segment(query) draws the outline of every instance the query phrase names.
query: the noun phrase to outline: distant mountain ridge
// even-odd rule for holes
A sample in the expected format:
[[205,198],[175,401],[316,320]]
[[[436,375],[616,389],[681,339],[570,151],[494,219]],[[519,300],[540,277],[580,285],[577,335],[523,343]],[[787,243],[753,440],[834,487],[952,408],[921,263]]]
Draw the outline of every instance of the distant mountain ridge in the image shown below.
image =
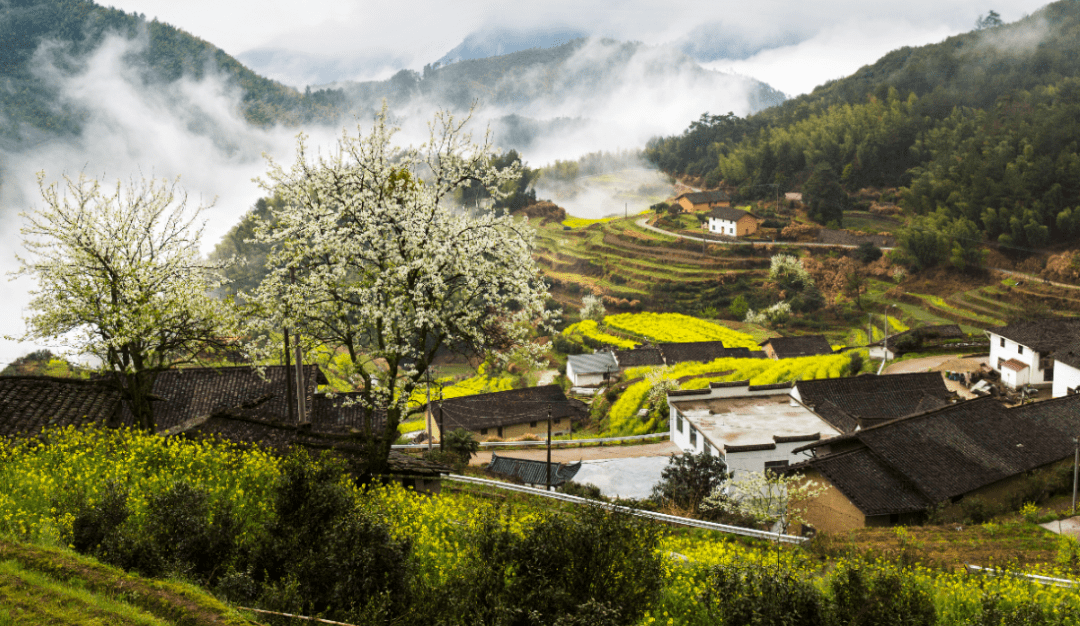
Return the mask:
[[461,43],[435,62],[433,66],[447,65],[461,61],[500,56],[534,48],[554,48],[578,39],[585,39],[591,34],[581,29],[553,27],[525,30],[499,29],[474,32],[467,36]]

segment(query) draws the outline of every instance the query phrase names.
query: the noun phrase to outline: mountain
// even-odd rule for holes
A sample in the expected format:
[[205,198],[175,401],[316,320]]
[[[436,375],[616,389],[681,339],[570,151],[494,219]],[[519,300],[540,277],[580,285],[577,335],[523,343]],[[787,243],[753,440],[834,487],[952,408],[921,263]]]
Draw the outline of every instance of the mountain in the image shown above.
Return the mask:
[[965,250],[982,239],[1019,255],[1058,242],[1074,242],[1080,229],[1080,1],[1061,0],[1014,23],[983,28],[919,48],[902,47],[847,77],[745,119],[714,116],[697,121],[681,135],[652,139],[647,149],[648,158],[667,172],[703,176],[709,184],[722,182],[747,197],[766,193],[776,182],[786,189],[798,189],[810,179],[836,181],[851,193],[865,187],[899,187],[900,205],[916,218],[909,235],[933,239],[943,232],[956,232],[954,252],[929,244],[937,256],[916,263],[928,266],[946,260],[965,266]]
[[709,62],[724,59],[738,60],[747,59],[765,50],[798,44],[805,39],[804,35],[793,29],[778,31],[770,29],[751,30],[722,22],[712,22],[696,26],[685,35],[670,44],[698,61]]
[[527,30],[498,29],[476,32],[469,35],[458,45],[433,64],[433,66],[447,65],[464,60],[470,60],[505,55],[534,48],[550,48],[557,47],[577,39],[587,38],[590,34],[581,29],[552,27]]
[[85,114],[78,106],[66,100],[56,86],[52,75],[70,76],[85,70],[87,57],[114,35],[133,42],[133,51],[124,53],[124,62],[135,72],[143,85],[160,89],[187,77],[197,80],[212,72],[222,75],[227,82],[241,91],[244,118],[255,125],[290,124],[337,119],[341,103],[333,93],[302,94],[292,88],[260,76],[215,46],[176,28],[141,15],[103,7],[89,0],[4,0],[0,5],[0,75],[4,88],[0,90],[1,138],[8,144],[31,138],[40,133],[67,135],[78,134]]

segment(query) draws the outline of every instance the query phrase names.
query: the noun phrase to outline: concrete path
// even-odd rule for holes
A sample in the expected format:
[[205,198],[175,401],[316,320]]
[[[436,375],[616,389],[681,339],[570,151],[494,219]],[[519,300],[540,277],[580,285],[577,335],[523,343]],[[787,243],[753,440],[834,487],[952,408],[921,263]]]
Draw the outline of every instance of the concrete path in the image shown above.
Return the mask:
[[[622,458],[654,457],[659,456],[666,458],[672,454],[681,454],[681,450],[672,441],[665,441],[660,443],[622,446],[594,446],[578,448],[552,448],[552,462],[572,463],[581,460],[604,460]],[[493,451],[500,455],[533,460],[546,460],[546,447],[515,450],[483,450],[470,460],[470,465],[479,465],[490,462]]]
[[1056,534],[1060,534],[1080,539],[1080,516],[1055,521],[1042,524],[1040,526]]

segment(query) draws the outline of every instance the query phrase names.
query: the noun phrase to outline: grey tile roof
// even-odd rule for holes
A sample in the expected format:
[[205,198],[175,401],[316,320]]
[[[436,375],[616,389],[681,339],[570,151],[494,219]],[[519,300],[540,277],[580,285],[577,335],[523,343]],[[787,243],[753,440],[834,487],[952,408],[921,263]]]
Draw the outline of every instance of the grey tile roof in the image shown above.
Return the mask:
[[725,192],[721,190],[715,191],[689,192],[681,194],[677,199],[686,198],[694,205],[703,204],[708,204],[720,202],[730,202],[730,196]]
[[568,365],[572,365],[573,371],[578,374],[613,373],[619,371],[619,367],[612,353],[607,351],[602,351],[591,354],[573,355],[568,356]]
[[105,381],[46,377],[6,376],[0,378],[0,436],[19,437],[36,436],[45,427],[100,425],[110,425],[119,419],[120,399],[118,391]]
[[760,351],[751,352],[748,348],[743,347],[733,348],[726,348],[721,341],[705,341],[701,342],[669,343],[657,344],[667,366],[679,363],[692,361],[697,362],[707,362],[721,358],[750,358],[763,356]]
[[[545,461],[530,460],[501,456],[494,453],[486,471],[491,473],[515,478],[527,484],[547,484],[547,465]],[[581,461],[571,464],[551,463],[551,484],[556,487],[574,478],[581,466]]]
[[797,337],[780,337],[767,339],[758,345],[771,345],[778,358],[793,358],[797,357],[832,354],[833,350],[827,339],[821,335],[812,335]]
[[442,420],[441,430],[450,431],[460,427],[470,431],[524,423],[546,421],[549,407],[553,419],[580,419],[587,414],[587,409],[583,402],[568,399],[558,385],[541,386],[447,399],[435,405],[434,418]]
[[947,388],[939,371],[878,376],[870,375],[842,378],[796,381],[795,385],[803,403],[828,422],[843,432],[850,432],[860,426],[864,428],[879,422],[911,415],[934,402],[931,398],[940,400],[939,406],[952,400],[954,396]]
[[754,217],[751,213],[743,210],[728,206],[718,206],[712,208],[709,213],[710,217],[722,220],[735,222],[747,216]]
[[1051,353],[1070,345],[1080,340],[1080,319],[1070,318],[1047,318],[1035,320],[1016,322],[1003,326],[988,329],[988,332],[1004,337],[1041,353]]
[[659,347],[655,346],[643,346],[630,350],[619,350],[614,353],[619,368],[624,369],[632,367],[647,366],[660,366],[664,364],[664,360]]
[[[921,497],[925,506],[965,495],[975,490],[1070,457],[1074,451],[1072,440],[1080,413],[1080,394],[1007,409],[995,399],[988,397],[955,404],[930,412],[891,421],[845,436],[862,446],[854,451],[830,454],[809,460],[808,465],[820,470],[867,515],[906,512]],[[889,496],[892,491],[901,495]]]
[[1078,339],[1070,344],[1060,348],[1053,353],[1053,358],[1073,368],[1080,369],[1080,339]]

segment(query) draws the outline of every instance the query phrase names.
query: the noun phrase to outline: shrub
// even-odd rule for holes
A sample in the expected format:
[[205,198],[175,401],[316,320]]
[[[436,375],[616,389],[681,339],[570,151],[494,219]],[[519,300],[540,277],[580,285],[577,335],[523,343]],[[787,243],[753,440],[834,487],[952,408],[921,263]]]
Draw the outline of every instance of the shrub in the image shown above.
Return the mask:
[[970,496],[962,499],[959,505],[965,522],[971,524],[980,524],[990,520],[995,513],[994,507],[987,501],[981,497],[977,496]]
[[833,600],[833,608],[837,623],[853,626],[908,626],[933,625],[936,619],[935,609],[930,594],[911,577],[892,567],[872,567],[864,565],[845,565],[831,577],[829,585]]
[[718,565],[711,569],[703,599],[709,617],[725,626],[752,626],[778,624],[797,624],[801,626],[823,626],[829,623],[827,607],[822,596],[812,584],[787,571],[773,572],[758,566]]
[[593,484],[589,483],[577,483],[573,481],[566,481],[557,491],[566,494],[586,498],[599,500],[603,498],[600,488]]
[[445,434],[445,440],[443,443],[444,450],[455,455],[460,459],[462,463],[467,464],[472,457],[476,455],[480,448],[479,443],[471,432],[463,428],[458,428]]
[[117,542],[119,537],[118,532],[129,516],[127,505],[128,491],[116,482],[110,481],[106,485],[100,500],[91,504],[85,497],[77,499],[73,507],[73,519],[70,533],[65,539],[78,552],[92,555],[103,560],[106,553],[115,553],[119,548]]
[[883,254],[880,248],[871,242],[865,242],[859,245],[856,249],[852,251],[851,256],[865,264],[871,263],[881,258]]
[[653,498],[662,502],[670,502],[682,508],[689,509],[696,513],[702,500],[719,488],[728,477],[727,465],[722,458],[705,453],[695,454],[685,453],[681,455],[672,455],[662,472],[661,479],[653,488]]

